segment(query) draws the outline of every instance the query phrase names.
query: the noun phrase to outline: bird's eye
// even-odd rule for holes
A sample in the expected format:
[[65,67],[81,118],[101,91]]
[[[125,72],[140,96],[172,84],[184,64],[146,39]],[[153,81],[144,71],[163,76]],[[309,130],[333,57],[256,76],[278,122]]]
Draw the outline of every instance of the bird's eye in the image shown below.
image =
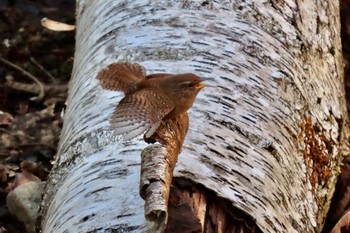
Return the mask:
[[195,85],[195,83],[191,82],[186,85],[189,87],[194,87]]

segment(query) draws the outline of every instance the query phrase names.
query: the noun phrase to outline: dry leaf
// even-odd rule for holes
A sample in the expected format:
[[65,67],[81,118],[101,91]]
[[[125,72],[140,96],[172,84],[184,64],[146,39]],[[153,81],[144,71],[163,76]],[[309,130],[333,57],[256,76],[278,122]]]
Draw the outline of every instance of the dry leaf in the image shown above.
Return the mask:
[[55,31],[71,31],[75,29],[75,25],[71,25],[56,21],[52,20],[49,19],[45,17],[41,21],[42,26],[48,29]]

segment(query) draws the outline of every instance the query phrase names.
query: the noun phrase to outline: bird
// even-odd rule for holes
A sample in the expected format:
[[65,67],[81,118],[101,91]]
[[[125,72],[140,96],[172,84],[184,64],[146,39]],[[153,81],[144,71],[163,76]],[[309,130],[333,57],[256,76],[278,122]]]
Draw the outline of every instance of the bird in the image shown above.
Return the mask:
[[209,85],[202,82],[213,78],[202,78],[195,74],[191,73],[174,74],[162,73],[158,73],[147,75],[143,66],[137,63],[123,62],[117,63],[112,63],[98,73],[97,77],[103,89],[123,92],[124,96],[117,105],[110,120],[110,125],[114,130],[114,135],[122,135],[123,140],[130,140],[144,133],[144,139],[150,138],[156,131],[162,121],[170,119],[176,119],[179,115],[187,112],[192,106],[199,91]]

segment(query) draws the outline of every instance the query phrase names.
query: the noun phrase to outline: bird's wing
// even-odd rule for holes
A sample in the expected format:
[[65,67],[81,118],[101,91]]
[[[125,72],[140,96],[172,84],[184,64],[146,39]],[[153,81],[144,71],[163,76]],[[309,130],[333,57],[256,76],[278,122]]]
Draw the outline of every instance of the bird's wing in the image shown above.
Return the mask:
[[157,73],[153,74],[150,74],[146,76],[146,79],[161,78],[167,77],[169,76],[173,76],[173,74],[163,73]]
[[150,137],[156,131],[160,124],[163,118],[175,108],[175,104],[170,100],[162,98],[152,91],[153,90],[142,89],[138,91],[125,96],[120,102],[117,106],[114,112],[110,121],[111,126],[114,130],[114,135],[123,135],[123,139],[128,140],[133,138],[147,131],[146,137]]
[[133,91],[137,89],[138,83],[146,79],[145,68],[137,63],[130,63],[126,62],[124,63],[113,63],[109,65],[105,68],[101,70],[97,76],[97,78],[100,82],[101,86],[105,89],[117,91],[123,91],[124,93],[128,93]]

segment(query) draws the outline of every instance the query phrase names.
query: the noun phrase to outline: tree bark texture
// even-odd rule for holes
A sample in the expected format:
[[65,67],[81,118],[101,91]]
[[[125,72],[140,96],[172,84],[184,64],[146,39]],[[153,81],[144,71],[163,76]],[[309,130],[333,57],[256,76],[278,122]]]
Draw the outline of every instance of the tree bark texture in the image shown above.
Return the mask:
[[163,0],[77,1],[77,41],[74,67],[58,154],[44,196],[41,225],[43,232],[110,232],[114,230],[130,232],[151,232],[154,226],[144,218],[143,201],[139,196],[141,151],[147,146],[141,138],[126,142],[113,135],[113,129],[109,128],[109,119],[122,94],[103,90],[96,79],[98,72],[112,62],[125,61],[140,63],[147,68],[147,73],[179,73],[192,72],[204,77],[215,77],[211,84],[217,87],[201,92],[189,113],[189,130],[176,166],[174,176],[200,184],[248,215],[254,220],[262,232],[320,232],[334,188],[340,159],[347,149],[348,123],[345,105],[338,0],[288,0],[284,1],[236,0],[203,1],[195,0],[167,1]]

